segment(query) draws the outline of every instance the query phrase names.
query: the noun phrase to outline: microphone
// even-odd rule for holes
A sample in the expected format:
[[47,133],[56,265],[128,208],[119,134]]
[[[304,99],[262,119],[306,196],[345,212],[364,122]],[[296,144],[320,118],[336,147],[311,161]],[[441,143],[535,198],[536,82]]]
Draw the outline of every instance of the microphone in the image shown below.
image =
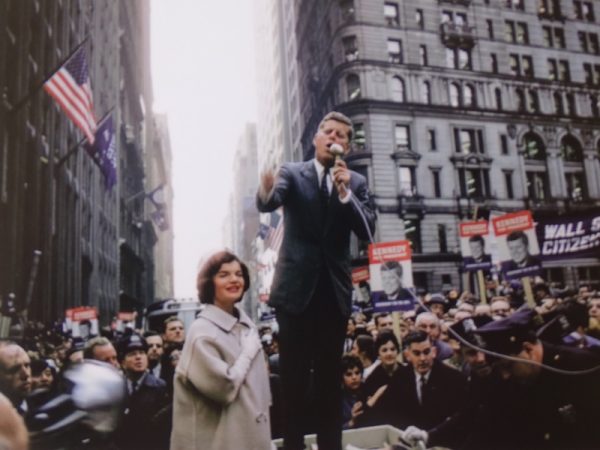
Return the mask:
[[336,160],[344,155],[344,150],[343,148],[340,144],[334,143],[328,148],[328,152],[334,156],[335,160],[335,162]]

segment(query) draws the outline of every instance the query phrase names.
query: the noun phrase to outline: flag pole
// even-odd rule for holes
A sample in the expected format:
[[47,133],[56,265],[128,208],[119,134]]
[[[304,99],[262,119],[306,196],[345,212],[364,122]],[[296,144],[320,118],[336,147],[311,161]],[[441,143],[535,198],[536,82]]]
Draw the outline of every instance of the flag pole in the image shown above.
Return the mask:
[[[77,152],[79,148],[84,142],[87,138],[84,136],[63,156],[55,163],[54,169],[58,171],[61,167],[73,154]],[[115,107],[111,107],[102,117],[98,122],[100,125],[113,111]]]
[[22,98],[13,105],[9,105],[8,114],[14,114],[20,110],[43,86],[75,53],[89,40],[89,36],[88,36],[72,50],[68,56],[56,67],[45,77],[38,83]]

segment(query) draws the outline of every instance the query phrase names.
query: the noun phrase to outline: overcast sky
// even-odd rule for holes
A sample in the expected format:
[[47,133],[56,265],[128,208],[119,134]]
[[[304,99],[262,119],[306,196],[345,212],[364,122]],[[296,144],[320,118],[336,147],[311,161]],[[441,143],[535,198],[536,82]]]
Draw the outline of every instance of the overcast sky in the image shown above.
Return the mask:
[[245,123],[256,119],[256,101],[254,43],[252,10],[253,0],[152,0],[152,40],[151,44],[152,68],[156,112],[167,113],[173,156],[173,163],[175,254],[175,296],[180,297],[196,297],[195,276],[200,256],[222,245],[222,228],[232,184],[232,157]]

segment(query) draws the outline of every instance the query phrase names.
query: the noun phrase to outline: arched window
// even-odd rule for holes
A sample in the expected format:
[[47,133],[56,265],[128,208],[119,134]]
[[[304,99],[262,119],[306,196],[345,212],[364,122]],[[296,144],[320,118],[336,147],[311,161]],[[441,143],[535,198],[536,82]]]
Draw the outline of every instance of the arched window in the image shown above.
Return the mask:
[[459,107],[460,105],[460,88],[458,84],[456,83],[451,83],[449,88],[450,90],[450,105],[455,107]]
[[361,96],[361,91],[360,80],[357,74],[350,74],[345,77],[346,79],[347,93],[348,101],[359,99]]
[[393,101],[400,102],[405,102],[405,85],[403,79],[395,76],[391,81],[391,96]]
[[495,95],[496,105],[497,110],[501,111],[503,108],[502,97],[502,93],[500,88],[496,88],[494,91]]
[[422,102],[426,104],[431,104],[431,91],[430,82],[428,81],[423,81],[421,85],[421,94]]
[[570,135],[565,135],[561,140],[560,153],[564,161],[571,162],[583,162],[584,158],[582,146],[579,142],[574,136]]
[[600,117],[600,109],[599,100],[598,96],[594,95],[590,95],[590,107],[592,115],[592,117]]
[[469,84],[465,84],[464,86],[463,93],[463,104],[468,107],[477,105],[476,104],[475,93],[475,90],[473,86]]
[[555,114],[558,115],[564,115],[564,108],[563,97],[561,92],[555,92],[553,95],[554,102],[554,106]]
[[536,134],[532,132],[528,132],[524,137],[523,140],[525,148],[524,157],[529,160],[546,160],[546,153],[545,146],[541,138]]
[[517,111],[522,112],[526,111],[526,107],[525,94],[523,90],[519,88],[517,89],[516,90],[517,110]]

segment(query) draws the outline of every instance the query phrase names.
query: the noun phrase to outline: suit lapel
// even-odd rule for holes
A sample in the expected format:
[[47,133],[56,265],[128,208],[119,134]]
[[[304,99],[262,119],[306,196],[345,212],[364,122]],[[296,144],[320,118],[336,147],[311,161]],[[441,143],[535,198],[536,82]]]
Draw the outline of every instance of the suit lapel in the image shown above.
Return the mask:
[[301,170],[301,174],[304,180],[303,193],[309,201],[310,208],[312,213],[311,216],[316,220],[314,220],[320,230],[321,224],[321,212],[319,192],[319,185],[317,172],[313,161],[311,160],[305,163]]

